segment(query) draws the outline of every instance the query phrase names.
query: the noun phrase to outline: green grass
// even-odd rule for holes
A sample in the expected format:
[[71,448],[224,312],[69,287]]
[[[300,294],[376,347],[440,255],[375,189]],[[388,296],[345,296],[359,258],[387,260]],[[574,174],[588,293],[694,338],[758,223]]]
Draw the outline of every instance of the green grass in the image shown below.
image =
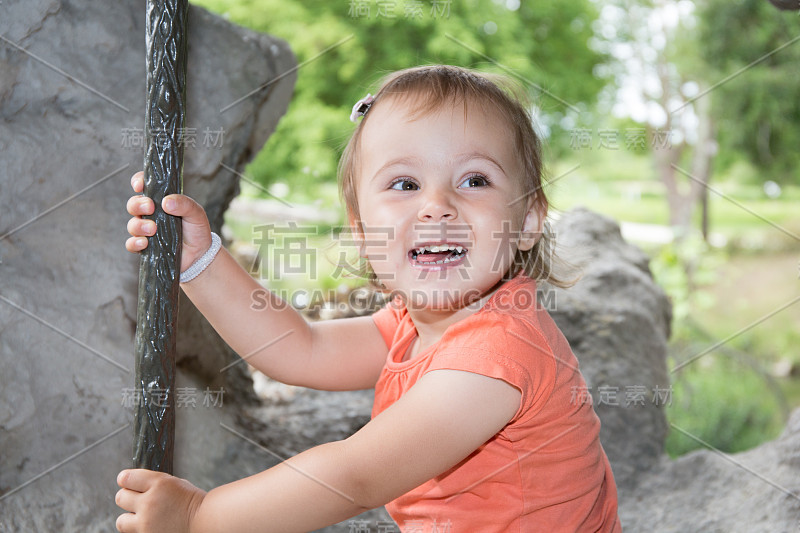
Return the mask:
[[668,420],[677,428],[671,428],[666,443],[666,451],[673,458],[696,449],[705,447],[705,443],[723,452],[730,453],[740,452],[777,437],[785,423],[781,391],[773,389],[775,385],[747,366],[737,361],[709,355],[682,370],[673,383],[673,402],[667,409]]
[[[706,353],[699,359],[673,375],[673,405],[666,411],[669,421],[703,441],[725,452],[738,452],[778,436],[790,410],[800,406],[800,381],[796,378],[773,379],[770,374],[775,364],[784,360],[800,366],[800,355],[796,348],[800,343],[800,334],[796,327],[800,320],[800,302],[786,306],[798,296],[797,253],[747,255],[720,250],[708,249],[699,253],[697,288],[687,291],[678,266],[666,269],[663,255],[653,262],[659,280],[673,300],[674,319],[670,344],[670,368],[692,356]],[[666,444],[667,452],[674,457],[705,445],[676,430],[671,432]]]
[[[574,158],[557,162],[549,171],[553,184],[544,187],[556,211],[566,211],[574,207],[583,206],[621,221],[666,225],[670,223],[664,187],[656,177],[650,158],[622,150],[596,150],[576,153]],[[754,176],[741,176],[747,170],[737,166],[735,180],[729,175],[715,176],[710,183],[710,187],[722,194],[709,191],[710,230],[724,236],[734,248],[745,250],[778,249],[800,249],[800,186],[784,185],[779,199],[770,199],[764,194],[761,179]],[[698,207],[695,214],[695,227],[699,228],[700,214]],[[687,187],[689,180],[679,176]],[[577,169],[566,173],[578,165]]]

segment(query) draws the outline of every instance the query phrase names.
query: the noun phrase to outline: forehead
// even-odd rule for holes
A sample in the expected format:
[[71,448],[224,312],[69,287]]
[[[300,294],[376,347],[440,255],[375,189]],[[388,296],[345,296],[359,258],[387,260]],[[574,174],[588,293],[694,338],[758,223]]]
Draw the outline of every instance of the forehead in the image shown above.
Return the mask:
[[493,104],[467,100],[448,100],[437,108],[432,108],[419,96],[404,95],[400,97],[383,98],[369,113],[369,119],[361,132],[358,174],[361,180],[370,178],[385,162],[396,158],[414,157],[430,163],[436,161],[425,161],[425,157],[442,162],[445,158],[473,153],[486,156],[499,161],[508,175],[516,174],[521,164],[514,141],[513,129],[504,115]]

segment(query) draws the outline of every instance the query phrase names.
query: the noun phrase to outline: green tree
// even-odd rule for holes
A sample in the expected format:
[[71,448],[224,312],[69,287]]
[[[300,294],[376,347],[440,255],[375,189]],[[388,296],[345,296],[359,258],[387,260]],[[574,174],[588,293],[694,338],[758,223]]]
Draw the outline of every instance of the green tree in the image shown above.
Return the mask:
[[353,127],[348,118],[352,105],[368,91],[381,76],[395,70],[421,64],[447,63],[512,74],[531,90],[545,123],[559,123],[545,117],[558,117],[579,104],[591,104],[604,83],[593,76],[593,69],[604,57],[587,46],[597,14],[590,0],[535,2],[522,3],[517,0],[335,1],[321,0],[195,0],[199,4],[223,15],[233,22],[286,39],[301,65],[293,101],[273,136],[248,169],[253,178],[265,185],[280,180],[290,185],[292,191],[312,191],[316,184],[333,181],[340,152]]
[[713,114],[718,125],[720,149],[720,164],[726,166],[741,158],[746,159],[763,173],[764,178],[780,182],[800,182],[800,176],[797,171],[800,161],[800,99],[798,95],[798,66],[800,60],[800,19],[797,12],[779,11],[765,0],[701,0],[698,15],[700,22],[701,56],[712,69],[713,78],[720,84],[714,89]]

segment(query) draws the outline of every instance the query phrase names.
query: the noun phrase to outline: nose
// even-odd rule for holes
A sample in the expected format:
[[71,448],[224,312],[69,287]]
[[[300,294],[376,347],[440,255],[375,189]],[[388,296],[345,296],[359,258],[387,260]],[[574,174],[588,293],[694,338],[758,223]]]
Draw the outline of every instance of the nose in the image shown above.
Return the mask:
[[435,187],[429,186],[422,196],[422,203],[418,212],[418,219],[427,222],[437,222],[441,220],[452,220],[458,217],[458,212],[456,207],[449,192]]

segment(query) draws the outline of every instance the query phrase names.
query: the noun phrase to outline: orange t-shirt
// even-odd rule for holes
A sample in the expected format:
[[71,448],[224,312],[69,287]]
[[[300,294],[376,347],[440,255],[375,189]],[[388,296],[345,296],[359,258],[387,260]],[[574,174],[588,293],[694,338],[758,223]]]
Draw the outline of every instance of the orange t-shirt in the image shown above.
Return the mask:
[[372,316],[390,350],[377,384],[372,414],[374,418],[408,391],[426,372],[441,369],[463,370],[504,380],[522,392],[520,408],[505,428],[456,466],[386,505],[387,510],[403,531],[460,533],[465,532],[622,532],[617,512],[617,490],[609,463],[599,440],[600,422],[587,398],[587,388],[569,344],[546,310],[536,304],[536,282],[521,274],[500,287],[479,311],[446,329],[440,341],[409,361],[402,360],[418,333],[403,303],[398,298]]

